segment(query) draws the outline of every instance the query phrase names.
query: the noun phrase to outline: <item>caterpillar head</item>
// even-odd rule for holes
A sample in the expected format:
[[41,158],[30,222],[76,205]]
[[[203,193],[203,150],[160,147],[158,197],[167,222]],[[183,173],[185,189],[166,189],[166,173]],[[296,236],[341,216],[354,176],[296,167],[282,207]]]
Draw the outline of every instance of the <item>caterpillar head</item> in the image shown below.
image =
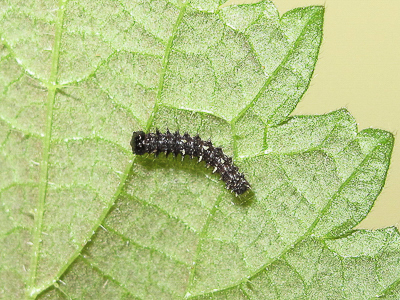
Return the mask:
[[143,144],[143,142],[145,138],[145,133],[142,131],[136,131],[138,132],[133,132],[132,138],[130,144],[132,148],[132,152],[137,155],[142,155],[146,153],[146,150]]

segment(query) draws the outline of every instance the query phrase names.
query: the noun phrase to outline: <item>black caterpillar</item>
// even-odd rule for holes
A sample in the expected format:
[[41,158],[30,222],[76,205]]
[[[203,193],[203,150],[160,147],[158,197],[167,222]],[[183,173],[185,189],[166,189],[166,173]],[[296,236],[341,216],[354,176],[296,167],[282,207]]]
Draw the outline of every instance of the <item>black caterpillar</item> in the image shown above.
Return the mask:
[[238,168],[233,163],[232,159],[224,154],[221,148],[213,146],[211,141],[203,141],[197,134],[194,138],[185,133],[182,137],[177,130],[174,134],[168,131],[164,134],[160,133],[157,129],[156,133],[150,133],[146,134],[142,131],[133,132],[131,143],[133,153],[137,155],[142,155],[148,153],[152,153],[156,156],[161,153],[169,154],[173,153],[176,157],[179,153],[183,156],[188,155],[191,157],[198,157],[199,161],[204,160],[208,166],[214,166],[214,172],[220,173],[222,179],[226,184],[227,188],[238,195],[242,194],[248,190],[250,186],[243,174],[238,172]]

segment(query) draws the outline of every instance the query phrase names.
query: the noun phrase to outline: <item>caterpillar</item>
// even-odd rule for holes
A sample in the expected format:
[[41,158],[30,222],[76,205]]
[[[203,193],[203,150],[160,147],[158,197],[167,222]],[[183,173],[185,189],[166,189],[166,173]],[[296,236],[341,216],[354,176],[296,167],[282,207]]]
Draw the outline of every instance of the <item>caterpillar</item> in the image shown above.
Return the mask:
[[137,155],[149,154],[153,153],[157,157],[160,153],[164,153],[168,156],[171,152],[176,157],[179,153],[183,157],[188,154],[191,158],[198,157],[199,161],[204,160],[208,166],[214,167],[213,173],[217,172],[221,175],[221,179],[225,182],[226,188],[237,195],[241,195],[250,189],[250,185],[241,172],[240,174],[238,167],[233,164],[232,158],[225,155],[220,147],[213,147],[211,140],[204,141],[197,135],[192,137],[186,132],[183,136],[178,131],[171,133],[168,129],[164,135],[157,129],[155,133],[149,133],[147,134],[142,131],[133,132],[132,138],[130,144],[132,148],[132,152]]

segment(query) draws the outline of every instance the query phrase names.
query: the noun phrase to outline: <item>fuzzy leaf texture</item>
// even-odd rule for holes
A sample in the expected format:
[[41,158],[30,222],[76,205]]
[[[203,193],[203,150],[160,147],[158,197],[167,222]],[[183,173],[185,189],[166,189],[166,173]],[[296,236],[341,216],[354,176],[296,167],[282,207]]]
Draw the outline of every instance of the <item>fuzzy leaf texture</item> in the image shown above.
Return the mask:
[[[397,230],[390,228],[374,231],[351,229],[366,216],[384,185],[393,145],[393,135],[382,130],[369,129],[358,132],[355,120],[344,108],[324,115],[289,117],[310,83],[322,38],[324,7],[314,6],[295,9],[280,16],[271,1],[217,9],[222,4],[213,0],[168,1],[128,0],[75,1],[33,0],[23,1],[5,0],[0,3],[0,204],[0,299],[275,299],[398,299],[400,295],[400,242]],[[132,130],[152,131],[178,130],[210,140],[233,158],[252,186],[251,192],[239,199],[224,188],[224,183],[203,164],[187,158],[182,160],[171,157],[133,156],[129,144]]]

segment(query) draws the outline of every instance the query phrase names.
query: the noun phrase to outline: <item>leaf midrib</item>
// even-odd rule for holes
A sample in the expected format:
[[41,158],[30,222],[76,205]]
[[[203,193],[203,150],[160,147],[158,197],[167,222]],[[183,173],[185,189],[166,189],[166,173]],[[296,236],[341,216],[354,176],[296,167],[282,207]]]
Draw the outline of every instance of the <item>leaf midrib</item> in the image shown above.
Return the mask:
[[48,95],[46,105],[47,109],[46,118],[46,126],[43,144],[44,144],[42,156],[39,181],[40,179],[39,194],[38,201],[36,207],[33,235],[33,243],[31,256],[30,271],[28,285],[25,295],[26,299],[30,299],[35,298],[38,293],[41,292],[41,289],[35,289],[35,282],[37,275],[41,238],[41,233],[43,224],[44,206],[46,198],[49,162],[49,157],[51,142],[51,138],[53,118],[53,108],[57,89],[56,86],[58,71],[62,31],[65,9],[65,0],[59,0],[56,23],[55,24],[55,36],[51,61],[52,61],[48,87]]

